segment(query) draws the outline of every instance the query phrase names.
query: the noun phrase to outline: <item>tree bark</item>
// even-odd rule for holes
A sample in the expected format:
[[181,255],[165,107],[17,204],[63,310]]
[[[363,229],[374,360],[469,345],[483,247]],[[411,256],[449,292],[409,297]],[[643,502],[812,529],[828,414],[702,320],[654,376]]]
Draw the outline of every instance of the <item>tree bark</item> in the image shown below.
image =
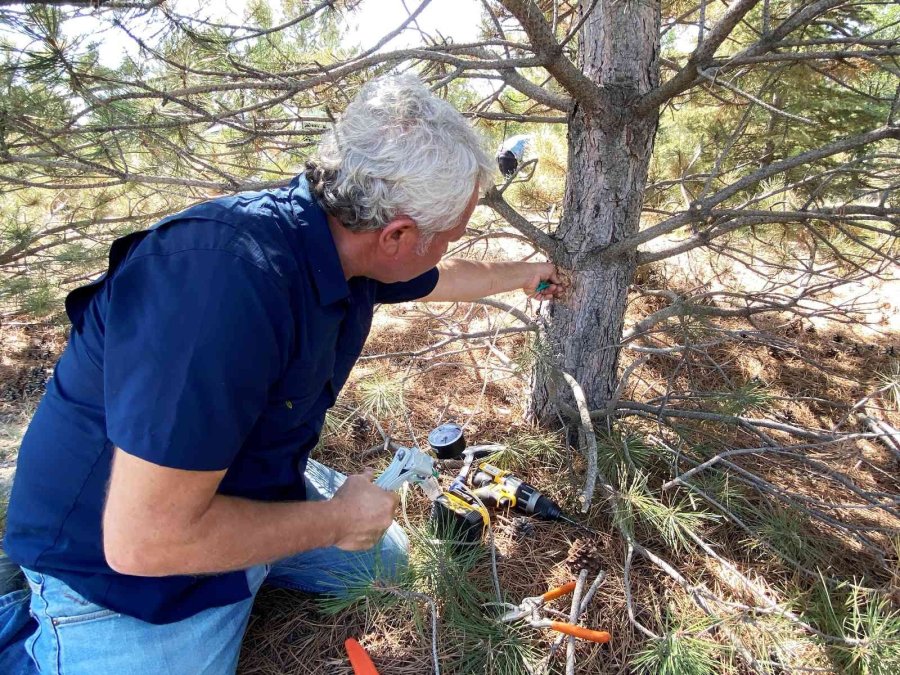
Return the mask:
[[[635,269],[636,257],[632,254],[605,264],[580,262],[581,255],[637,233],[647,176],[658,119],[658,110],[639,117],[630,113],[630,106],[658,84],[660,4],[652,0],[633,0],[623,3],[599,2],[579,34],[578,67],[600,88],[604,102],[599,110],[588,110],[576,103],[569,115],[568,174],[562,221],[556,234],[572,263],[572,289],[568,299],[549,306],[545,352],[552,362],[580,381],[591,409],[601,408],[615,390],[620,337],[622,333],[627,290]],[[570,402],[571,394],[550,369],[536,367],[532,390],[532,412],[537,418],[546,419],[555,414],[555,394]]]

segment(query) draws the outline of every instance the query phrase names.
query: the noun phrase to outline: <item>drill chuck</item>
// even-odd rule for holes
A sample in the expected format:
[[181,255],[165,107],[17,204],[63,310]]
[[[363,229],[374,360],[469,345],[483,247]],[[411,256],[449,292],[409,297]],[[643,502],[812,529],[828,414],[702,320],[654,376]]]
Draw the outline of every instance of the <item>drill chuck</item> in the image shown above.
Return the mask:
[[557,504],[537,491],[537,489],[526,483],[521,483],[516,491],[517,503],[524,512],[530,515],[533,514],[541,518],[548,520],[558,520],[561,514],[561,509]]

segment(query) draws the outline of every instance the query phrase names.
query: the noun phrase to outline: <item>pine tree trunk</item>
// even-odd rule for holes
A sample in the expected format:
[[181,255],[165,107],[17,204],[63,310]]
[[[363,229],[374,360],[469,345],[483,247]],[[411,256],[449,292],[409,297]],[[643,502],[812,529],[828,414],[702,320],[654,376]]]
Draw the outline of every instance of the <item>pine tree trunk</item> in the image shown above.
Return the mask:
[[[546,347],[552,359],[581,383],[591,409],[603,407],[614,391],[617,379],[618,343],[621,338],[628,286],[636,269],[633,257],[608,264],[580,265],[578,255],[637,233],[658,115],[640,117],[629,115],[628,106],[658,83],[660,6],[652,0],[598,3],[579,36],[579,68],[602,88],[606,106],[593,115],[576,106],[570,116],[568,171],[563,217],[557,235],[574,259],[573,290],[568,301],[554,303],[549,310]],[[571,405],[572,397],[545,369],[537,367],[533,383],[532,410],[538,418],[546,418],[554,412],[554,392]]]

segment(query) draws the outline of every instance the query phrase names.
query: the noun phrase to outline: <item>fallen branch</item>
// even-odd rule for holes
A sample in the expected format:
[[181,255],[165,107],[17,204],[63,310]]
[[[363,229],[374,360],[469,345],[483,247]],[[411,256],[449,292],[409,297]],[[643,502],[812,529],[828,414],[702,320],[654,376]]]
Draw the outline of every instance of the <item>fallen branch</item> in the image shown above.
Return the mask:
[[[606,578],[606,571],[601,570],[597,575],[590,587],[581,600],[578,618],[584,615],[600,586]],[[545,675],[549,671],[550,665],[556,653],[566,639],[566,635],[559,635],[551,646],[541,672]]]
[[[579,574],[573,594],[572,599],[571,609],[569,617],[569,623],[573,624],[577,624],[580,615],[581,601],[585,583],[589,569],[581,569]],[[567,642],[566,661],[566,675],[575,675],[575,654],[576,638],[570,635]]]
[[595,434],[585,395],[582,388],[575,378],[563,371],[559,371],[572,390],[578,409],[583,435],[582,451],[587,463],[587,469],[584,487],[582,493],[582,512],[585,513],[589,510],[595,489],[597,478],[597,458],[598,448]]
[[866,425],[876,436],[889,451],[894,455],[897,460],[900,460],[900,431],[883,422],[863,413],[857,413],[856,417],[858,421]]
[[[653,414],[659,417],[676,417],[721,422],[733,425],[747,424],[779,431],[802,438],[817,441],[834,441],[840,437],[825,430],[810,430],[787,424],[764,419],[747,418],[743,417],[710,412],[675,409],[649,405],[633,401],[620,401],[617,406],[617,414],[627,414],[631,411],[643,412]],[[590,412],[592,419],[603,419],[607,417],[606,410]]]

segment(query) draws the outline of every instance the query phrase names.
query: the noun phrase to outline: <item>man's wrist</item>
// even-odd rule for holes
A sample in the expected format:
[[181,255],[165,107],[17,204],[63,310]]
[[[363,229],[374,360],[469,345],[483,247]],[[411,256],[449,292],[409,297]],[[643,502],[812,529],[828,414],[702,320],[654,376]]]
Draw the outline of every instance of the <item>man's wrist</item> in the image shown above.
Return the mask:
[[[308,540],[299,542],[302,550],[308,550],[312,548],[324,548],[336,545],[342,538],[345,524],[341,513],[336,504],[333,500],[329,500],[300,502],[308,507],[307,516],[317,535],[314,542]],[[310,547],[310,543],[315,544]]]
[[533,263],[520,261],[520,262],[511,263],[516,266],[516,273],[514,278],[518,279],[515,288],[524,288],[529,285],[537,273],[533,266]]

